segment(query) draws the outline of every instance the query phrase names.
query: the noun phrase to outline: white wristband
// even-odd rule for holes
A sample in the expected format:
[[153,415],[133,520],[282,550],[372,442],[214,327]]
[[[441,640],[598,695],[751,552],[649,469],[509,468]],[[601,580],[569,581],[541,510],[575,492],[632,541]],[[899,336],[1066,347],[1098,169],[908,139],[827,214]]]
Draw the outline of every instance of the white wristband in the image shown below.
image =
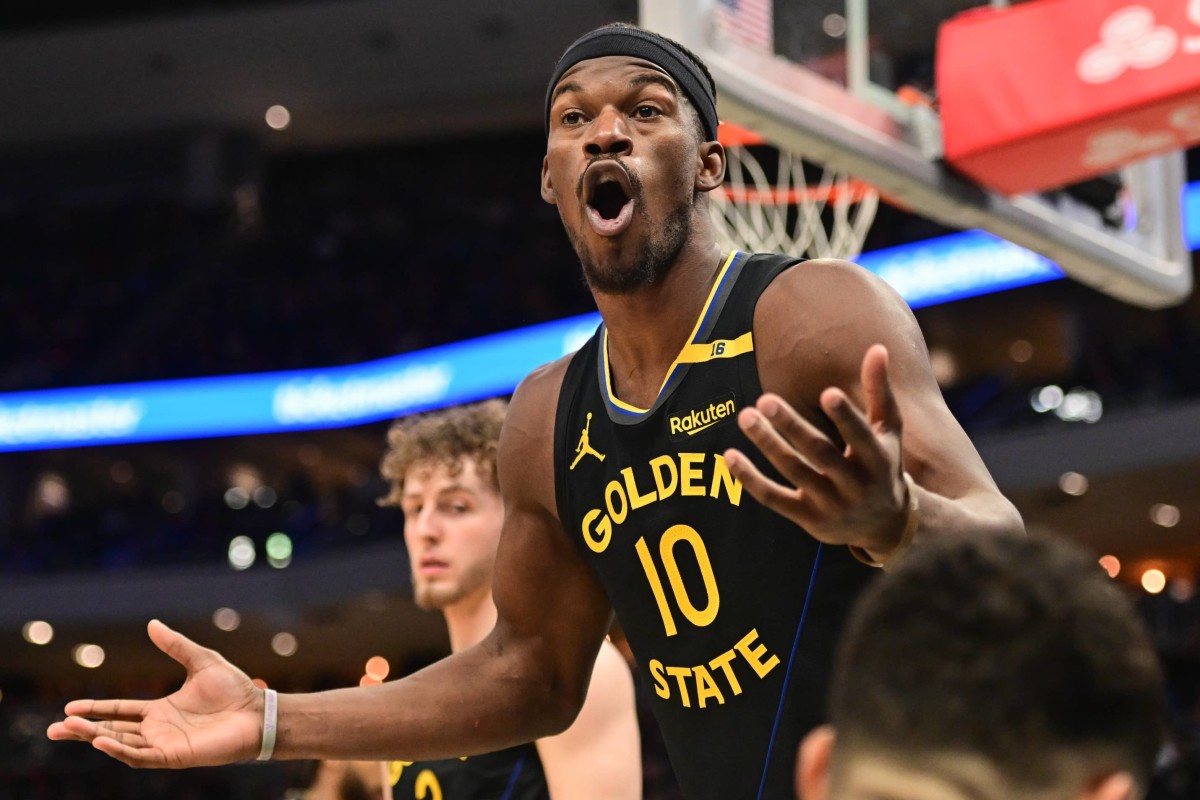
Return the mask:
[[264,703],[263,731],[261,748],[257,760],[266,761],[271,759],[276,742],[278,709],[277,702],[277,692],[269,688],[265,690]]

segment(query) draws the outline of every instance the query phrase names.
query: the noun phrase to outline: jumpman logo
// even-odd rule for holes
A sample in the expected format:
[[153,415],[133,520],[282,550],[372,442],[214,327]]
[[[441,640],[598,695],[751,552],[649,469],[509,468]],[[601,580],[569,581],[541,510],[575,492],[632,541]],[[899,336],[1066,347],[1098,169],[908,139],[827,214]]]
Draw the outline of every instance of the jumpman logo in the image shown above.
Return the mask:
[[587,412],[587,421],[581,434],[579,442],[575,448],[576,456],[568,470],[573,470],[575,467],[585,455],[590,455],[595,456],[601,463],[605,459],[605,455],[598,452],[591,447],[589,440],[589,430],[592,417],[592,412]]

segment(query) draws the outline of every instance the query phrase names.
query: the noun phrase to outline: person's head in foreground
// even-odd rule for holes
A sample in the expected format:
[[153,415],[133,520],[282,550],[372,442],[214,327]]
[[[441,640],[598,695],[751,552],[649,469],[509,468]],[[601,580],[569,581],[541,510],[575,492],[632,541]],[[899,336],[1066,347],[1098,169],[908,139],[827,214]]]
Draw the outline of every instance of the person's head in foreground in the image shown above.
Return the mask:
[[382,461],[381,474],[391,482],[391,490],[382,503],[401,506],[405,517],[405,538],[411,562],[414,599],[421,608],[443,610],[457,603],[480,603],[490,598],[493,571],[504,511],[496,474],[496,450],[508,404],[499,399],[402,419],[393,425],[388,434],[389,448]]
[[830,703],[831,725],[812,731],[800,746],[796,786],[804,800],[1123,800],[1143,797],[1165,730],[1165,703],[1161,670],[1155,652],[1128,599],[1091,558],[1061,542],[1001,537],[946,541],[916,549],[864,595],[854,609],[840,645]]

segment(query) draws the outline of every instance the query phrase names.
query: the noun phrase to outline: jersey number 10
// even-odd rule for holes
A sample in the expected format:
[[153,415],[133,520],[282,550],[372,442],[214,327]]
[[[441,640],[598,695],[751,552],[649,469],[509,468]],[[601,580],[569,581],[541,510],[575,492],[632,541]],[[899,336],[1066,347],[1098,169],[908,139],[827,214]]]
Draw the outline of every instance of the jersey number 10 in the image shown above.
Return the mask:
[[[668,528],[661,538],[659,545],[659,554],[678,609],[689,622],[698,627],[703,627],[712,623],[718,612],[720,601],[715,578],[705,544],[695,529],[687,525],[679,524]],[[678,634],[673,612],[667,599],[659,572],[643,536],[635,542],[635,547],[661,614],[667,637]],[[706,592],[706,602],[703,608],[697,608],[684,585],[675,556],[676,545],[686,544],[690,546],[697,561]]]

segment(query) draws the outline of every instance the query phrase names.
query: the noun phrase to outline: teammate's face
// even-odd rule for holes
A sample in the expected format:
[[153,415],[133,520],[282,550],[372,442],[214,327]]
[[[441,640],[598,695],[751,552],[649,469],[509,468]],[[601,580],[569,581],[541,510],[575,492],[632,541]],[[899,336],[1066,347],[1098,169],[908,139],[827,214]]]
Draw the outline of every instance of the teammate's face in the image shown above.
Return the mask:
[[459,473],[454,474],[444,465],[415,465],[405,476],[401,506],[405,516],[405,539],[411,563],[415,602],[423,609],[441,609],[466,599],[476,599],[490,590],[495,558],[503,517],[503,505],[499,493],[480,476],[473,460],[463,459]]
[[546,201],[556,205],[592,290],[615,294],[627,293],[657,281],[672,265],[689,237],[698,193],[709,188],[711,166],[703,159],[704,147],[697,132],[695,117],[674,80],[648,61],[624,56],[610,56],[583,61],[566,72],[553,91],[547,150],[542,173],[542,195]]

